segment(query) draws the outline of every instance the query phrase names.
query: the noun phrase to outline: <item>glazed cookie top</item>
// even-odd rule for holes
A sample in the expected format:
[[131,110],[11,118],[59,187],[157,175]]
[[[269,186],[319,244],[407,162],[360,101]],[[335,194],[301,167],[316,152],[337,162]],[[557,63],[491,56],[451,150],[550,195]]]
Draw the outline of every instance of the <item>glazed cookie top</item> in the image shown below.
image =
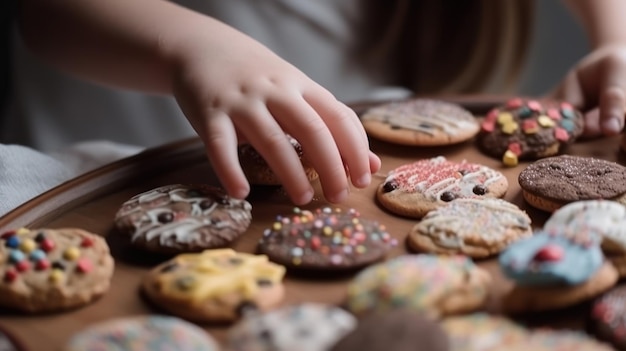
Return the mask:
[[261,286],[268,286],[281,284],[285,271],[284,267],[269,262],[266,256],[236,252],[231,249],[218,249],[214,250],[206,250],[200,253],[181,254],[152,269],[153,274],[148,276],[149,283],[158,286],[159,293],[173,300],[179,300],[194,304],[200,305],[205,301],[231,295],[241,295],[244,300],[251,301],[255,297]]
[[583,200],[611,199],[626,193],[626,167],[614,162],[596,158],[567,155],[561,155],[542,159],[532,163],[519,173],[518,180],[522,189],[538,196],[557,201],[569,202]]
[[[437,318],[441,313],[439,304],[462,289],[466,292],[471,290],[471,294],[479,300],[486,298],[488,289],[487,285],[492,281],[487,272],[477,267],[469,257],[457,255],[451,256],[425,254],[403,255],[367,268],[359,273],[348,285],[347,308],[358,315],[371,312],[388,310],[394,308],[404,307],[423,312]],[[472,289],[467,288],[471,285]]]
[[228,331],[228,341],[229,350],[236,351],[291,351],[295,350],[308,351],[326,351],[338,340],[358,325],[356,318],[349,313],[337,307],[315,303],[302,303],[263,313],[249,314]]
[[[507,180],[502,173],[485,166],[464,161],[460,162],[449,161],[442,156],[421,160],[401,166],[389,172],[381,187],[384,194],[390,194],[395,192],[412,193],[420,193],[429,200],[444,203],[460,198],[475,198],[484,196],[489,194],[489,185]],[[499,197],[503,194],[496,194],[489,197]]]
[[167,351],[171,350],[192,351],[215,351],[219,350],[217,343],[207,332],[195,325],[175,317],[153,315],[146,317],[134,317],[118,318],[99,323],[82,330],[71,338],[63,350],[68,351],[103,350],[146,351]]
[[503,105],[495,108],[488,113],[481,124],[481,132],[479,136],[480,143],[484,150],[493,156],[502,157],[505,163],[516,164],[518,159],[544,157],[547,149],[553,145],[566,144],[572,142],[581,135],[584,127],[582,114],[568,103],[555,101],[542,101],[513,98]]
[[361,217],[360,213],[354,209],[343,210],[339,208],[323,207],[311,211],[294,208],[291,216],[277,216],[271,227],[265,230],[259,242],[259,250],[275,262],[293,267],[312,269],[349,269],[359,267],[383,259],[386,254],[397,242],[386,230],[385,226],[376,221]]
[[586,281],[597,272],[604,262],[604,258],[595,234],[587,232],[582,228],[570,231],[564,228],[558,231],[554,230],[550,232],[537,231],[532,237],[515,242],[502,253],[499,258],[500,266],[506,276],[516,281],[518,285],[537,286],[551,286],[563,284],[570,285],[576,285]]
[[160,187],[134,196],[123,204],[115,216],[115,222],[118,228],[131,234],[131,239],[133,243],[143,242],[147,248],[151,248],[157,251],[162,248],[184,251],[189,250],[197,251],[208,248],[213,248],[227,245],[247,229],[251,221],[251,204],[244,200],[237,199],[227,196],[222,189],[204,185],[191,185],[175,184]]

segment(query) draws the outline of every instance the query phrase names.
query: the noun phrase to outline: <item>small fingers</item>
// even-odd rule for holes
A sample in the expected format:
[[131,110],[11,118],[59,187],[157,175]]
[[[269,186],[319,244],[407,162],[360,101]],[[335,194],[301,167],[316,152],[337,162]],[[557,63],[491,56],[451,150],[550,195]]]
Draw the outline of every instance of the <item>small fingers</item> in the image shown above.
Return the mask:
[[624,91],[626,87],[616,86],[610,86],[603,91],[600,98],[600,103],[599,126],[603,134],[610,135],[615,135],[620,133],[624,125],[624,119],[626,104],[626,97]]
[[581,87],[577,69],[573,69],[568,73],[558,87],[552,92],[548,95],[552,98],[569,102],[569,103],[578,108],[584,108],[586,102],[584,93]]

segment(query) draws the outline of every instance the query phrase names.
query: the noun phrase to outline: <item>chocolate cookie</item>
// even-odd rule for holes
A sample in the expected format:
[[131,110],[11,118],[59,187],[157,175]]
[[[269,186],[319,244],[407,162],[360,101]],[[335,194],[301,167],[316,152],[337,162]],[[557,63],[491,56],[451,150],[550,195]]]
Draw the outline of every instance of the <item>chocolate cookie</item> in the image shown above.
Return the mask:
[[376,221],[361,217],[360,213],[354,209],[343,210],[339,208],[324,207],[311,211],[294,208],[292,216],[278,216],[270,228],[265,230],[257,246],[260,252],[267,255],[271,261],[293,268],[312,270],[346,270],[358,268],[384,259],[389,250],[397,243],[385,229],[385,227]]
[[178,318],[166,316],[150,315],[151,316],[123,317],[117,318],[97,323],[82,330],[73,335],[62,350],[67,351],[107,350],[140,351],[169,351],[173,350],[190,351],[196,350],[209,351],[219,351],[218,343],[202,328]]
[[626,204],[626,168],[618,163],[596,158],[566,155],[543,158],[532,163],[519,173],[518,180],[524,199],[532,206],[545,211],[552,212],[566,204],[577,201],[586,200],[596,200],[603,199],[616,201],[622,204]]
[[59,311],[86,305],[106,293],[109,288],[114,269],[114,262],[106,242],[102,237],[84,230],[75,228],[49,229],[20,229],[3,232],[0,236],[0,273],[3,278],[0,282],[0,306],[31,313]]
[[115,224],[120,231],[128,234],[133,245],[150,251],[168,254],[186,252],[197,252],[203,250],[228,246],[246,231],[251,222],[251,205],[247,201],[229,197],[222,189],[201,184],[189,185],[175,184],[160,187],[134,196],[123,204],[114,217]]
[[583,133],[584,121],[582,113],[567,103],[556,101],[542,101],[514,98],[503,105],[495,108],[488,113],[481,124],[481,130],[477,137],[478,144],[482,151],[491,156],[502,159],[504,164],[510,166],[517,166],[518,160],[542,158],[558,154],[562,146],[573,142]]
[[[260,153],[250,144],[240,144],[238,148],[238,153],[241,166],[250,184],[255,185],[282,185],[281,181],[273,171]],[[318,174],[312,166],[305,159],[301,145],[297,140],[289,135],[285,135],[300,158],[306,175],[311,182],[319,178]]]
[[255,313],[247,315],[228,331],[227,345],[229,351],[326,351],[344,335],[357,326],[357,319],[346,311],[334,306],[315,303],[303,303],[286,307],[263,313]]
[[591,311],[588,328],[595,336],[614,345],[617,350],[626,350],[626,285],[621,285],[609,291],[594,301]]
[[484,199],[458,199],[429,212],[421,221],[414,226],[407,237],[408,246],[415,251],[444,254],[464,254],[474,258],[483,258],[497,254],[513,242],[532,235],[531,219],[526,213],[510,202],[500,199],[486,198]]
[[415,218],[421,218],[429,212],[455,199],[468,198],[500,198],[504,196],[508,188],[508,182],[502,173],[485,166],[464,161],[460,162],[450,161],[442,156],[420,160],[413,163],[403,165],[389,172],[386,178],[378,187],[376,196],[382,206],[395,214]]
[[172,314],[186,319],[198,322],[233,321],[249,310],[266,310],[274,307],[283,299],[284,291],[282,280],[285,273],[284,267],[269,262],[266,256],[236,252],[230,249],[218,249],[195,253],[181,254],[152,269],[143,279],[142,290],[150,301]]
[[424,146],[435,146],[455,144],[469,140],[479,132],[479,123],[472,113],[459,105],[448,102],[429,99],[420,98],[410,100],[387,103],[370,108],[360,117],[365,129],[370,136],[392,143],[407,145]]
[[446,351],[451,350],[448,336],[440,325],[416,312],[406,309],[394,309],[389,311],[374,313],[362,319],[356,328],[345,336],[330,349],[330,351],[360,351],[364,350],[373,351],[413,351],[417,350],[440,351]]

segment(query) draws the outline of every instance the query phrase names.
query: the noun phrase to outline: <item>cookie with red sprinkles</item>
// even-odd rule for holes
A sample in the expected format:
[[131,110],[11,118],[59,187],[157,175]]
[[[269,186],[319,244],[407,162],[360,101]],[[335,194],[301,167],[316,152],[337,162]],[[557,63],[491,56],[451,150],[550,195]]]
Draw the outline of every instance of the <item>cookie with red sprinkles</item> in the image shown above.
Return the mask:
[[611,343],[619,350],[626,350],[626,285],[621,285],[604,294],[593,302],[589,322],[589,329],[594,335],[600,339]]
[[47,229],[33,229],[21,228],[16,230],[11,230],[0,233],[0,306],[30,313],[59,311],[86,305],[107,292],[114,269],[114,262],[107,244],[103,237],[77,228]]
[[391,248],[397,245],[397,241],[386,230],[385,226],[374,220],[363,218],[357,210],[351,208],[346,210],[339,208],[324,207],[313,210],[303,210],[295,207],[290,215],[281,215],[277,216],[271,227],[266,229],[258,244],[259,251],[268,256],[270,260],[285,266],[296,269],[317,270],[349,270],[359,268],[384,259]]

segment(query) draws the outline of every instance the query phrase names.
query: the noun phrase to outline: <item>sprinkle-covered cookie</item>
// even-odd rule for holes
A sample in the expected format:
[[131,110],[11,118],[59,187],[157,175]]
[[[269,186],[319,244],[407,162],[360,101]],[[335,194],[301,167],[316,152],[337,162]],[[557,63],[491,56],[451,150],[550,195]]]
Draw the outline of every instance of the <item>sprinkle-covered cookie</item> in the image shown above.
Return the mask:
[[397,144],[421,146],[434,146],[455,144],[469,140],[479,132],[479,123],[473,114],[458,104],[436,100],[419,98],[403,101],[397,101],[374,106],[361,115],[363,125],[369,135],[378,139]]
[[626,350],[626,285],[621,285],[609,291],[594,301],[592,307],[588,325],[590,331],[600,339],[611,343],[619,350]]
[[237,351],[327,351],[333,344],[356,326],[357,322],[356,318],[346,311],[334,306],[312,303],[305,303],[285,307],[264,313],[254,313],[248,315],[228,330],[227,346],[228,350]]
[[361,217],[360,213],[354,209],[345,210],[338,208],[324,207],[311,211],[294,208],[292,216],[278,216],[270,228],[265,230],[258,246],[260,252],[267,255],[271,260],[280,264],[294,268],[307,269],[336,270],[354,269],[384,259],[387,253],[397,242],[386,230],[384,226],[373,220]]
[[[281,181],[269,166],[263,157],[251,144],[245,143],[238,146],[238,154],[241,166],[250,184],[255,185],[282,185]],[[300,158],[302,163],[303,168],[309,180],[313,181],[319,178],[318,174],[312,166],[305,160],[302,147],[298,141],[290,135],[286,135],[288,140]]]
[[518,179],[524,199],[532,206],[545,211],[552,212],[566,204],[577,201],[606,199],[626,204],[626,168],[618,163],[592,157],[586,157],[567,155],[561,155],[542,159],[532,163],[520,172]]
[[458,162],[448,160],[442,156],[420,160],[413,163],[403,165],[389,172],[386,178],[378,187],[376,196],[382,206],[399,215],[415,218],[421,218],[430,211],[455,199],[468,198],[500,198],[504,196],[508,188],[508,182],[502,173],[485,166],[464,161]]
[[390,350],[397,351],[413,351],[417,350],[438,351],[446,351],[451,350],[448,336],[439,324],[414,311],[407,309],[395,309],[387,311],[374,313],[363,318],[359,323],[357,327],[345,336],[329,350],[334,351],[386,351]]
[[430,212],[418,223],[413,227],[407,238],[408,246],[415,251],[445,254],[464,254],[474,258],[484,258],[498,253],[515,241],[532,235],[531,219],[526,213],[510,202],[501,199],[491,198],[483,199],[459,199],[448,203]]
[[481,130],[477,137],[478,145],[486,154],[501,159],[506,166],[516,166],[519,160],[528,159],[536,159],[551,156],[558,154],[562,146],[572,143],[582,134],[584,125],[583,114],[568,103],[555,101],[542,101],[514,98],[490,111],[481,123]]
[[31,229],[21,228],[16,230],[11,230],[0,234],[0,274],[3,278],[0,282],[0,306],[32,313],[58,311],[85,305],[93,301],[107,292],[114,269],[114,262],[106,242],[102,237],[78,228],[46,229]]
[[482,312],[459,316],[452,316],[444,319],[441,323],[443,328],[449,336],[451,345],[451,351],[496,351],[509,350],[510,347],[523,343],[529,338],[529,330],[523,326],[503,316],[489,314]]
[[153,315],[138,317],[125,317],[108,320],[90,326],[72,336],[62,351],[84,351],[88,350],[115,351],[169,351],[173,350],[190,351],[219,351],[218,343],[204,330],[200,327],[175,317]]
[[197,322],[232,321],[238,318],[248,310],[266,310],[275,306],[283,299],[284,291],[282,281],[286,268],[268,261],[266,256],[236,252],[230,249],[215,249],[197,253],[181,254],[152,269],[143,279],[142,288],[147,298],[163,309],[174,315]]
[[470,311],[482,306],[486,300],[492,279],[488,272],[478,267],[467,256],[447,256],[424,254],[399,256],[388,261],[371,266],[362,271],[348,284],[347,308],[354,313],[359,315],[396,308],[406,308],[421,312],[433,317],[437,317]]
[[129,235],[133,245],[150,251],[169,254],[187,252],[196,252],[208,249],[224,247],[230,244],[246,231],[251,222],[251,204],[246,201],[230,197],[220,188],[197,184],[193,185],[174,184],[160,187],[134,196],[123,204],[115,216],[115,223],[118,229]]
[[596,235],[579,228],[574,231],[564,228],[560,231],[552,230],[551,232],[537,231],[532,237],[515,242],[502,253],[499,258],[500,267],[505,275],[514,281],[515,285],[511,292],[503,298],[503,308],[511,313],[556,309],[572,305],[593,297],[609,289],[617,282],[618,274],[615,268],[609,263],[604,262],[604,258]]

